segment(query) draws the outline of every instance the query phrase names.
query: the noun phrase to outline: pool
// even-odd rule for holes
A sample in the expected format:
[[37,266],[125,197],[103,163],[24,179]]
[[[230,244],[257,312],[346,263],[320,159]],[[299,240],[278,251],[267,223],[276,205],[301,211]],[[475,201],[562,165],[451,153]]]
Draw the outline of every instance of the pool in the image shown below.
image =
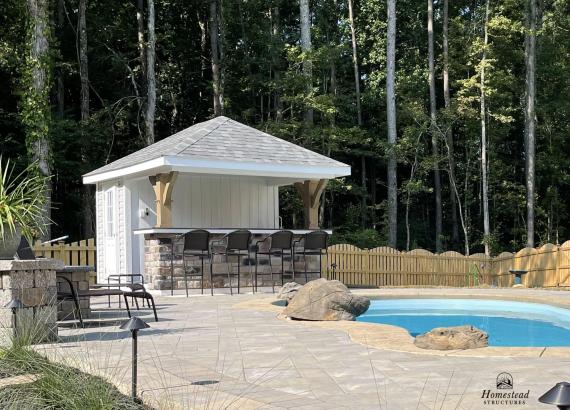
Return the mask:
[[357,321],[393,325],[404,328],[414,337],[437,327],[472,325],[488,333],[490,346],[544,347],[561,346],[570,346],[570,310],[544,304],[497,300],[473,299],[384,299],[371,301],[370,309],[363,315],[357,318]]

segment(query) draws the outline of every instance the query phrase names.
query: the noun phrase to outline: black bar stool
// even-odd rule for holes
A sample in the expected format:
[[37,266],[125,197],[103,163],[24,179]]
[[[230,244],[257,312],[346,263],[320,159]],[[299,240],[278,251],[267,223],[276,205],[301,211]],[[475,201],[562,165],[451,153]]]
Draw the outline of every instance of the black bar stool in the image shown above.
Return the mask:
[[[308,282],[308,273],[319,273],[319,278],[322,277],[322,256],[327,254],[328,233],[322,230],[318,230],[307,233],[293,243],[293,258],[294,260],[296,255],[301,255],[304,262],[304,266],[305,282]],[[319,255],[319,266],[318,271],[307,271],[307,256],[315,256]],[[294,280],[294,272],[293,273],[293,282]],[[295,246],[299,245],[299,247]]]
[[[193,230],[184,234],[184,246],[182,255],[183,260],[186,295],[188,298],[188,277],[196,278],[199,277],[201,281],[201,294],[204,294],[204,258],[210,259],[210,249],[209,245],[210,233],[205,230]],[[200,258],[201,264],[201,268],[198,274],[193,266],[189,266],[188,262],[188,258],[192,259],[196,257]]]
[[[210,253],[211,257],[210,270],[211,292],[212,296],[214,287],[213,282],[214,276],[226,276],[226,274],[216,274],[213,272],[214,258],[215,255],[225,256],[225,261],[228,267],[227,275],[230,288],[230,292],[233,296],[233,290],[231,282],[231,276],[237,276],[238,290],[238,295],[240,291],[240,261],[241,257],[245,256],[249,258],[249,249],[251,237],[251,233],[249,230],[241,229],[229,233],[219,240],[217,241],[212,241]],[[230,258],[232,256],[237,256],[237,274],[232,272]],[[215,249],[215,246],[219,246],[219,249]]]
[[[258,285],[258,276],[265,276],[270,275],[272,284],[272,291],[275,292],[274,286],[273,275],[274,274],[272,262],[273,256],[280,257],[281,263],[281,284],[284,285],[284,255],[286,251],[290,257],[290,263],[293,279],[294,277],[293,246],[292,244],[293,234],[291,231],[282,230],[273,233],[256,243],[255,252],[255,261],[254,292],[257,291]],[[268,273],[259,273],[258,271],[259,255],[267,256],[269,260],[270,272]],[[264,250],[263,251],[262,246],[265,242],[269,241],[269,247]]]

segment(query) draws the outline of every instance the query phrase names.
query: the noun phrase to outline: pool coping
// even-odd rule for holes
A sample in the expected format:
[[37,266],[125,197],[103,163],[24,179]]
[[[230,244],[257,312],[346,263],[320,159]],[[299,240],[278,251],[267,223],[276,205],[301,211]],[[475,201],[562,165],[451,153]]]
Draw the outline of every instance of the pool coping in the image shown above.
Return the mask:
[[[452,350],[444,351],[420,349],[413,344],[414,339],[406,329],[397,326],[351,321],[299,321],[286,318],[282,313],[284,307],[274,304],[277,300],[275,296],[258,298],[235,304],[235,308],[256,310],[275,313],[278,318],[289,322],[295,325],[332,329],[346,332],[353,341],[372,348],[397,352],[437,356],[470,357],[525,357],[566,358],[570,357],[570,347],[489,347],[465,350]],[[556,298],[552,295],[560,291],[548,291],[548,294],[531,294],[509,289],[504,290],[441,288],[418,289],[414,288],[386,289],[351,289],[353,293],[373,298],[377,297],[396,298],[452,298],[457,299],[472,298],[517,301],[546,304],[557,307],[570,308],[570,291],[563,297]]]

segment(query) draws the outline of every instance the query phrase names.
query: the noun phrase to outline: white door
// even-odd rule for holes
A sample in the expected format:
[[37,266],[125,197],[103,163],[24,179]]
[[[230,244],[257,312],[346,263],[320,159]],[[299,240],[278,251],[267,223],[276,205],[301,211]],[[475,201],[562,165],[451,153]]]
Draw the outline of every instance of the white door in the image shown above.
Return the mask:
[[105,249],[104,253],[105,257],[105,277],[112,274],[119,274],[119,260],[117,230],[117,212],[116,193],[115,186],[105,191]]

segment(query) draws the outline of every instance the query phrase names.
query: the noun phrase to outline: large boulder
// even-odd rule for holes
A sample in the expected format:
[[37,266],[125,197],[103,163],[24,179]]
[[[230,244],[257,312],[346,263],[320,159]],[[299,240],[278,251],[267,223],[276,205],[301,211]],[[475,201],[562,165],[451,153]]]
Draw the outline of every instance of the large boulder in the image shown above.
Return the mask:
[[296,319],[322,321],[354,320],[358,316],[364,313],[368,308],[370,304],[370,300],[365,297],[352,294],[345,285],[336,280],[330,281],[322,278],[307,283],[298,290],[295,296],[289,303],[283,312],[285,316]]
[[288,282],[283,285],[280,290],[277,296],[277,299],[284,300],[288,303],[290,302],[297,293],[302,287],[302,285],[295,282]]
[[475,327],[468,325],[464,326],[446,327],[435,328],[428,332],[416,337],[414,343],[419,348],[435,350],[461,350],[488,347],[488,337],[487,333]]

